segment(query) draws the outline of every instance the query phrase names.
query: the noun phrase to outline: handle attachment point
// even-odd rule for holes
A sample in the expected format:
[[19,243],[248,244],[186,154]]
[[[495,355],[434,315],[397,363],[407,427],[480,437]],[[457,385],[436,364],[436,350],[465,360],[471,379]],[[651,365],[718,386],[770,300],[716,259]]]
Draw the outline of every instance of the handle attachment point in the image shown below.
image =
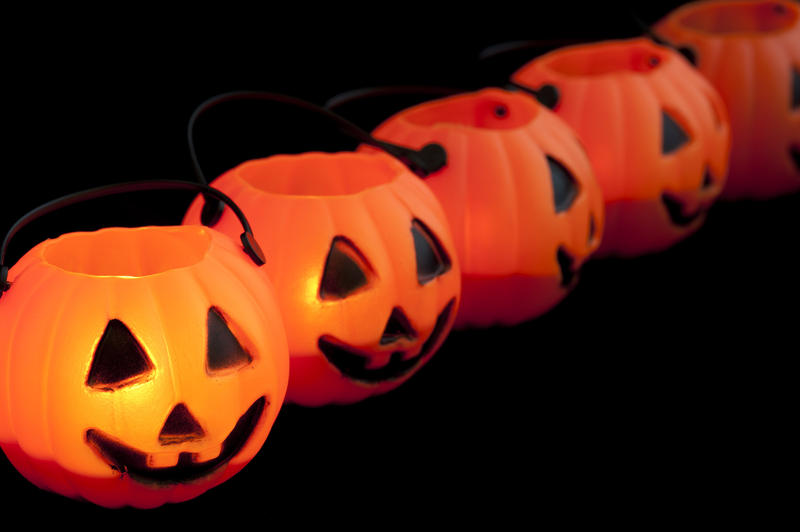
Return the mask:
[[438,143],[430,143],[417,150],[397,145],[383,141],[377,141],[378,146],[395,157],[408,167],[413,173],[422,178],[425,178],[444,167],[447,163],[447,154],[445,149]]
[[7,280],[9,269],[7,266],[2,266],[0,269],[0,296],[6,291],[10,288],[10,284]]
[[240,239],[247,255],[259,266],[265,265],[265,257],[253,234],[249,231],[246,231],[241,234]]

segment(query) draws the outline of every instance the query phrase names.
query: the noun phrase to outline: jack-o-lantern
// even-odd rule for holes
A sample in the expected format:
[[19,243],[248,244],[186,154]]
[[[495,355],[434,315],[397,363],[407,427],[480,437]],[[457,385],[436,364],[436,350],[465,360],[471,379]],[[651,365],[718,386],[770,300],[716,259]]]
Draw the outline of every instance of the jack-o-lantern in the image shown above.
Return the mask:
[[697,68],[716,88],[727,106],[732,129],[732,148],[728,181],[722,194],[726,198],[767,198],[800,190],[800,6],[796,2],[780,0],[744,1],[723,0],[689,4],[676,9],[655,26],[658,35],[693,51]]
[[[220,176],[212,183],[235,200],[250,219],[269,260],[264,266],[275,286],[288,336],[291,366],[287,400],[307,406],[353,402],[396,388],[428,361],[450,331],[457,309],[460,292],[460,272],[450,232],[440,204],[422,181],[397,160],[384,153],[313,153],[281,155],[245,162]],[[213,227],[228,235],[236,230],[236,219],[226,209]],[[199,223],[204,199],[197,198],[188,211],[183,223]]]
[[237,473],[261,448],[282,404],[288,381],[288,348],[274,292],[265,272],[225,235],[204,226],[150,227],[74,232],[41,243],[25,254],[9,272],[0,306],[0,445],[15,468],[38,487],[105,506],[151,507],[193,498]]
[[599,245],[603,229],[603,199],[587,157],[571,128],[548,109],[527,95],[498,89],[485,90],[434,100],[409,108],[389,118],[372,133],[375,138],[417,148],[430,143],[440,144],[447,151],[447,165],[426,177],[425,182],[441,202],[452,230],[461,265],[462,277],[462,302],[455,326],[510,325],[538,316],[557,304],[574,285],[578,268]]
[[605,233],[598,254],[630,256],[663,250],[695,231],[702,225],[707,211],[721,192],[726,178],[730,145],[730,126],[723,102],[712,86],[677,52],[644,39],[632,39],[569,47],[546,54],[530,62],[513,74],[512,81],[518,85],[539,90],[546,86],[557,95],[553,110],[575,129],[585,146],[604,196],[606,211]]

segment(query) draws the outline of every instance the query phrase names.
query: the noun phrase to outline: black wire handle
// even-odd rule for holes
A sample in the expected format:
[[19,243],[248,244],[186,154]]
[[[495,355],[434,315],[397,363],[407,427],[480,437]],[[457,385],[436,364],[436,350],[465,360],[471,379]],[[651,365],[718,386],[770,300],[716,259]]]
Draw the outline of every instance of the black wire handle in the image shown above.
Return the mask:
[[[197,119],[210,109],[220,104],[233,101],[250,101],[255,100],[276,102],[293,106],[322,115],[335,123],[340,131],[358,141],[381,149],[399,160],[418,176],[424,178],[445,166],[447,158],[444,148],[440,144],[430,143],[418,150],[378,140],[353,123],[327,109],[301,99],[281,94],[262,91],[233,91],[214,96],[201,103],[193,112],[187,125],[187,139],[194,172],[201,183],[209,183],[199,164],[194,141],[194,130]],[[206,200],[201,217],[204,224],[213,226],[220,219],[223,207],[220,203]]]
[[14,224],[6,235],[0,248],[0,296],[11,287],[8,278],[9,267],[5,265],[6,252],[10,241],[23,227],[47,214],[68,206],[81,202],[122,193],[156,190],[181,189],[199,191],[205,196],[211,196],[229,206],[238,218],[244,230],[240,237],[245,252],[257,266],[262,266],[265,262],[264,255],[253,235],[251,227],[244,214],[232,199],[220,191],[204,184],[174,180],[146,180],[148,181],[127,182],[102,186],[71,194],[55,199],[36,208],[27,213]]
[[[481,62],[511,53],[520,52],[524,50],[545,47],[549,48],[592,43],[585,39],[553,39],[510,41],[494,44],[483,49],[478,55],[477,60]],[[687,45],[678,45],[666,39],[655,32],[651,26],[647,24],[634,12],[627,13],[635,25],[646,36],[657,44],[671,48],[682,55],[693,65],[697,66],[697,55],[694,49]],[[531,91],[519,85],[514,85],[515,88]],[[543,105],[548,105],[543,100]],[[550,98],[549,94],[544,98]]]
[[384,96],[413,95],[450,96],[466,92],[466,90],[446,87],[409,85],[407,86],[390,86],[368,87],[360,88],[342,92],[331,98],[324,105],[325,109],[332,110],[347,104],[365,99]]
[[679,53],[693,65],[697,67],[697,55],[693,48],[687,45],[681,46],[675,44],[659,35],[648,25],[636,15],[632,15],[635,22],[645,34],[646,36],[657,44],[670,48]]
[[543,84],[537,89],[520,84],[510,80],[505,87],[509,90],[518,90],[531,95],[541,104],[550,109],[554,109],[558,104],[560,97],[560,93],[557,87],[551,84]]

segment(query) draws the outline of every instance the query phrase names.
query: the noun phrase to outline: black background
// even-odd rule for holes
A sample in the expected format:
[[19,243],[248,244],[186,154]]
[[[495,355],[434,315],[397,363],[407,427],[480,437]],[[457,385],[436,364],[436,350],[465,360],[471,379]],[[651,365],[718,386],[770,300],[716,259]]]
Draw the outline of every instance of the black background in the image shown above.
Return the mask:
[[[398,520],[501,523],[630,516],[642,511],[660,521],[682,510],[750,502],[750,494],[771,490],[767,475],[783,472],[784,428],[797,420],[787,414],[793,374],[788,361],[797,356],[798,295],[797,218],[799,195],[767,201],[716,204],[700,232],[666,252],[631,260],[594,260],[586,265],[579,285],[561,305],[544,317],[516,327],[454,332],[433,360],[399,390],[355,405],[313,409],[285,406],[260,454],[238,475],[194,500],[145,512],[129,509],[110,511],[43,491],[30,484],[0,456],[0,504],[6,517],[20,512],[32,523],[49,517],[154,522],[196,524],[210,517],[264,523],[381,525]],[[639,35],[627,5],[524,5],[440,8],[406,5],[355,8],[300,6],[254,12],[187,9],[185,13],[105,11],[32,13],[5,20],[19,32],[6,46],[5,174],[0,181],[0,228],[4,231],[28,210],[52,198],[81,189],[119,181],[155,178],[193,179],[184,134],[189,114],[205,98],[230,89],[260,89],[286,93],[320,103],[341,91],[364,86],[408,83],[473,88],[502,83],[515,67],[563,39],[581,41]],[[212,176],[246,159],[283,152],[354,148],[308,116],[257,104],[233,104],[200,120],[197,137],[205,167]],[[192,194],[167,192],[138,194],[69,208],[24,230],[10,247],[10,264],[43,238],[109,225],[178,224]],[[479,65],[475,57],[488,45],[516,39],[541,39],[543,47]],[[662,2],[634,7],[641,18],[650,24],[680,2]],[[360,111],[359,123],[369,128],[393,111],[378,104]]]

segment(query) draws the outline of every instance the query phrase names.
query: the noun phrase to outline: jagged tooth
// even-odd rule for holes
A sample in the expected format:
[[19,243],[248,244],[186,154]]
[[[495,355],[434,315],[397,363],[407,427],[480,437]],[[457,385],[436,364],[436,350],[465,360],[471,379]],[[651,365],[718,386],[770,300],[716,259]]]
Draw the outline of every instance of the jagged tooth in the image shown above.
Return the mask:
[[175,452],[165,452],[163,453],[152,453],[147,456],[147,463],[149,468],[162,468],[176,466],[180,455]]
[[218,457],[222,450],[222,445],[220,442],[219,444],[206,448],[201,451],[192,454],[192,463],[201,463],[209,461],[214,459]]

